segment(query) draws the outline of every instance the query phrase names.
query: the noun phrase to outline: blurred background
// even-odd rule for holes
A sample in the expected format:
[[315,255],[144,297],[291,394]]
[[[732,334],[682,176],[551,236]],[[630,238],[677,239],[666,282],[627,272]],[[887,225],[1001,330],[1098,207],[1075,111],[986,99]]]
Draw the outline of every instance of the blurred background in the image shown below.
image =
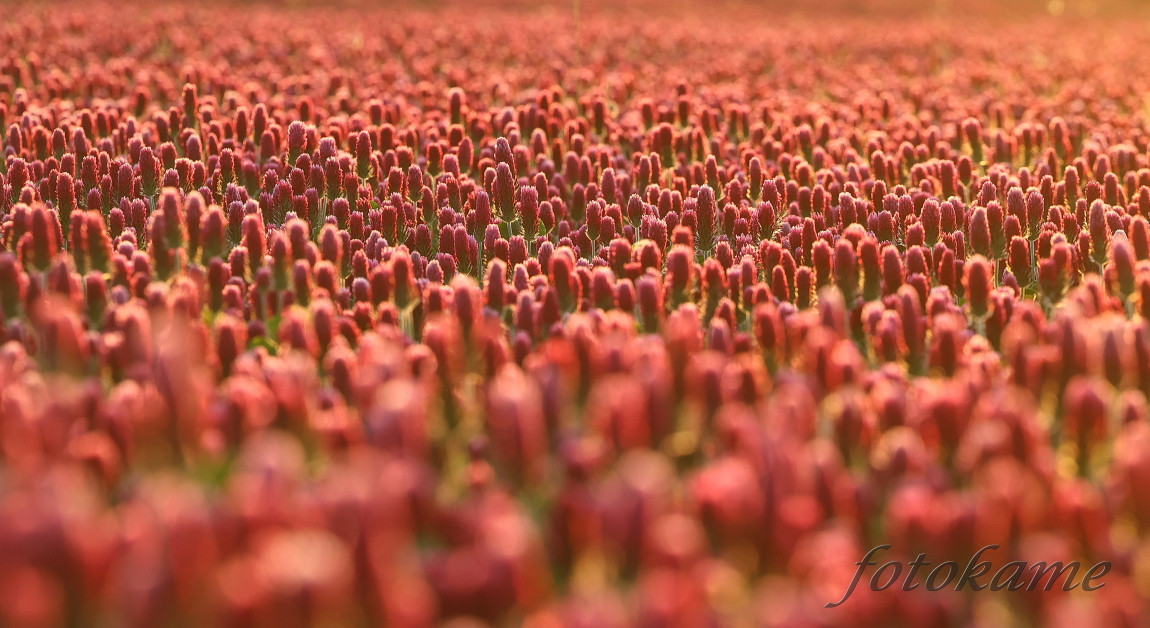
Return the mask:
[[[975,18],[1037,19],[1050,16],[1068,19],[1103,18],[1150,19],[1150,2],[1143,0],[624,0],[329,0],[320,4],[329,7],[341,7],[437,10],[446,7],[483,7],[492,10],[567,12],[627,13],[634,11],[665,13],[692,13],[714,16],[727,12],[781,16],[807,16],[830,20],[843,17],[871,16],[910,17],[930,17],[961,20]],[[262,5],[281,7],[316,8],[314,0],[206,0],[195,4]],[[0,0],[0,5],[20,6],[84,4],[71,0]],[[136,6],[164,3],[151,0],[139,0],[122,3]]]
[[[575,10],[613,13],[633,10],[714,14],[719,11],[754,12],[793,16],[811,16],[832,20],[836,17],[886,15],[894,17],[934,17],[960,19],[976,16],[1021,19],[1051,16],[1069,19],[1131,17],[1150,17],[1150,3],[1143,0],[626,0],[484,0],[460,2],[456,0],[336,0],[335,4],[436,8],[458,4],[473,6],[477,4],[517,10]],[[271,4],[304,6],[307,0],[266,0]],[[258,4],[265,0],[252,0]]]

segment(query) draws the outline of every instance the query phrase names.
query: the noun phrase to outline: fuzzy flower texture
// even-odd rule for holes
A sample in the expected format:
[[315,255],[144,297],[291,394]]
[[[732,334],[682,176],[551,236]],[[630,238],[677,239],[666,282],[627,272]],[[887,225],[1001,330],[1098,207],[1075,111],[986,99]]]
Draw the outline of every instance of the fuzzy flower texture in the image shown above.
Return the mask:
[[[1150,148],[1148,32],[1130,20],[995,20],[993,14],[882,19],[787,16],[690,15],[680,1],[650,12],[586,1],[577,22],[569,7],[451,3],[410,9],[213,3],[125,7],[96,2],[8,7],[0,26],[0,620],[0,626],[232,627],[429,626],[1146,626],[1150,618]],[[880,560],[963,560],[990,543],[989,561],[1111,563],[1100,590],[870,590],[866,583],[835,609],[864,553],[889,543]]]

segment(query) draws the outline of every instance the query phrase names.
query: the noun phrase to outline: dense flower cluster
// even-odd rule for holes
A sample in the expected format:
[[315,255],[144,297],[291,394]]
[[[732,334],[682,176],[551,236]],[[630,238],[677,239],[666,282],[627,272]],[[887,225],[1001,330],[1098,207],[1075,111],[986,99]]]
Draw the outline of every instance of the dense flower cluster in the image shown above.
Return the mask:
[[[0,33],[0,475],[0,626],[214,626],[457,625],[612,626],[1144,624],[1150,595],[1150,149],[1145,32],[1117,24],[962,27],[923,19],[894,32],[865,21],[774,28],[772,20],[702,24],[656,16],[619,20],[593,14],[428,12],[164,6],[133,12],[94,3],[82,8],[15,10]],[[919,553],[957,560],[993,543],[990,560],[1113,562],[1099,592],[860,591],[835,610],[862,554],[882,542],[904,563]]]

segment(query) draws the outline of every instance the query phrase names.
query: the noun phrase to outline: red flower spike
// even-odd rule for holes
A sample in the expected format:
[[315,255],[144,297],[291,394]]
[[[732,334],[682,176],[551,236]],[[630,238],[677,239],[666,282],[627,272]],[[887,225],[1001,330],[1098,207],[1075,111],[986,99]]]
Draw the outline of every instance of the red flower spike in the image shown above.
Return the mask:
[[[70,225],[70,217],[73,211],[78,208],[75,193],[75,185],[71,174],[67,172],[61,172],[56,179],[57,185],[55,204],[57,213],[61,218],[62,224],[66,225]],[[67,231],[63,234],[67,237]]]
[[895,294],[903,284],[904,278],[904,270],[902,260],[899,255],[898,249],[893,245],[886,245],[882,251],[882,261],[881,265],[882,273],[882,294],[885,296]]
[[993,271],[991,265],[985,258],[976,255],[967,261],[964,267],[962,285],[968,309],[971,315],[976,318],[982,318],[988,313],[990,293],[993,289]]
[[1130,366],[1130,361],[1125,340],[1125,328],[1116,325],[1107,329],[1103,337],[1101,360],[1101,373],[1110,384],[1120,389]]
[[44,270],[49,266],[51,259],[60,248],[60,231],[55,212],[47,210],[42,207],[34,207],[30,213],[30,220],[31,226],[29,232],[23,235],[18,244],[18,253],[24,266],[39,270]]
[[509,297],[505,296],[506,266],[502,260],[495,259],[489,264],[485,286],[485,306],[499,312],[509,301]]
[[982,207],[976,207],[971,215],[969,231],[969,241],[974,252],[979,255],[986,257],[991,257],[991,233],[986,209]]
[[1026,197],[1026,210],[1025,217],[1018,216],[1019,222],[1026,224],[1028,239],[1035,239],[1040,229],[1043,218],[1046,213],[1047,204],[1042,194],[1032,190]]
[[1129,225],[1129,241],[1133,249],[1135,259],[1139,261],[1147,259],[1150,259],[1150,224],[1145,216],[1138,215],[1131,218]]
[[1141,316],[1144,321],[1150,321],[1150,273],[1142,272],[1137,279],[1136,294],[1134,298],[1137,307],[1137,311]]
[[1011,239],[1009,247],[1007,261],[1010,269],[1021,287],[1025,287],[1030,285],[1034,279],[1034,273],[1031,267],[1031,262],[1029,242],[1025,238],[1016,235]]
[[666,278],[664,282],[664,286],[667,293],[665,297],[670,308],[674,309],[689,299],[689,292],[693,289],[694,277],[693,251],[684,245],[676,244],[671,249],[667,257],[666,268]]
[[858,253],[863,272],[863,298],[867,301],[872,301],[880,297],[882,287],[882,274],[879,255],[879,248],[878,243],[874,238],[868,237],[858,245]]
[[812,306],[812,298],[815,288],[813,284],[812,270],[809,267],[803,266],[797,269],[795,275],[795,288],[794,303],[797,308],[804,309]]
[[718,208],[713,189],[708,185],[704,185],[699,188],[696,205],[697,227],[695,231],[697,248],[700,252],[709,253],[713,248],[715,241],[716,229],[718,217]]
[[1007,244],[1007,253],[1009,256],[1009,242],[1015,237],[1021,237],[1023,234],[1021,224],[1015,216],[1011,215],[1005,218],[1003,228],[1003,235]]
[[150,147],[145,147],[140,151],[139,158],[139,170],[140,174],[141,188],[145,196],[149,198],[154,197],[159,188],[160,170],[161,165],[159,159],[155,156]]
[[816,288],[821,288],[829,284],[831,280],[832,251],[830,246],[825,240],[818,240],[813,246],[811,255],[815,276],[815,284]]
[[307,142],[306,133],[306,128],[303,122],[295,121],[288,126],[287,135],[287,162],[290,164],[296,164],[297,160],[306,149]]
[[514,219],[516,188],[510,164],[501,161],[496,167],[492,193],[499,215],[504,222],[511,223]]
[[69,247],[71,251],[74,265],[77,271],[81,273],[85,272],[87,263],[85,247],[86,241],[85,225],[86,223],[84,212],[74,212],[70,217],[70,226],[68,230],[69,236]]
[[859,280],[858,275],[857,260],[854,248],[848,241],[840,240],[834,246],[834,264],[835,282],[846,303],[853,303],[858,287]]
[[658,330],[662,319],[664,310],[663,301],[663,291],[659,285],[658,280],[652,274],[645,274],[638,278],[635,285],[638,304],[638,308],[643,330],[647,333],[653,333]]
[[525,238],[529,241],[533,241],[538,231],[540,211],[538,192],[536,188],[527,186],[520,189],[519,196],[519,213]]
[[984,158],[983,155],[983,136],[982,127],[980,121],[974,118],[968,118],[962,122],[962,131],[965,139],[970,148],[972,157],[975,162],[982,162]]
[[22,310],[27,290],[28,279],[19,260],[14,254],[6,252],[0,252],[0,311],[6,320],[14,320]]
[[42,300],[40,305],[44,308],[42,317],[38,324],[43,344],[40,348],[40,356],[45,369],[78,375],[86,369],[89,356],[89,344],[84,336],[82,323],[77,315],[66,305],[59,307]]
[[1096,200],[1090,205],[1089,216],[1089,241],[1090,249],[1094,261],[1100,265],[1106,262],[1107,247],[1111,234],[1109,225],[1106,219],[1106,207],[1100,200]]
[[243,238],[242,243],[247,253],[251,276],[254,277],[264,262],[264,256],[266,252],[266,235],[262,219],[258,215],[248,214],[243,219],[242,228]]
[[1098,381],[1077,377],[1068,382],[1063,398],[1061,423],[1064,441],[1074,447],[1077,454],[1078,469],[1080,474],[1087,474],[1092,450],[1105,439],[1108,431],[1107,410],[1107,396]]
[[615,304],[615,296],[614,292],[615,282],[615,277],[608,267],[599,267],[592,273],[591,292],[592,305],[602,310],[609,310],[614,308]]
[[1111,291],[1125,299],[1130,297],[1135,292],[1135,257],[1131,246],[1124,233],[1118,232],[1109,242],[1107,261],[1104,271],[1109,283]]

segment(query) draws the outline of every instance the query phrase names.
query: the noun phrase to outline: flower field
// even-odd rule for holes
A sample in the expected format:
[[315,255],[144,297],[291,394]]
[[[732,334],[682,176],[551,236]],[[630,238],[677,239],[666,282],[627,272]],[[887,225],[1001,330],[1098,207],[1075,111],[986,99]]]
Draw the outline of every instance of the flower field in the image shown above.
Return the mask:
[[[0,439],[0,627],[329,627],[1108,626],[1150,626],[1150,46],[1150,16],[1129,2],[934,2],[694,3],[428,2],[400,5],[211,2],[0,4]],[[886,561],[965,561],[985,546],[994,569],[974,586],[893,586],[877,592],[870,576]],[[992,575],[1011,561],[1053,563],[1108,564],[1099,589],[1004,585]],[[855,591],[838,607],[867,550],[882,544]]]

